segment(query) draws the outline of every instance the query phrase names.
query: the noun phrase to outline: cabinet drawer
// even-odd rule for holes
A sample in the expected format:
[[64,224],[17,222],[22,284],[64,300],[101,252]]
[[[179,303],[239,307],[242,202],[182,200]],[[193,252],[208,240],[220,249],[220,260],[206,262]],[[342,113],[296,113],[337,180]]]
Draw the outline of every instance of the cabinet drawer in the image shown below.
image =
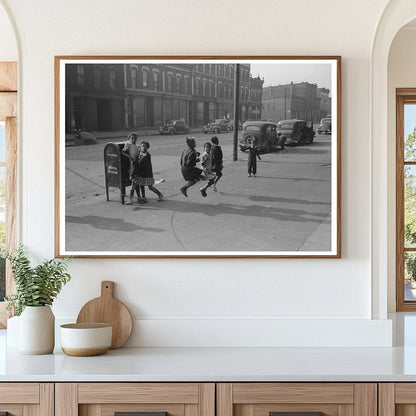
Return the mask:
[[281,416],[285,415],[300,416],[341,416],[377,416],[377,385],[373,383],[219,383],[217,387],[217,416]]
[[17,416],[35,415],[50,416],[54,416],[54,405],[53,384],[47,383],[0,383],[0,415]]
[[412,416],[416,415],[416,383],[379,383],[379,416]]
[[56,409],[55,416],[87,416],[91,415],[110,416],[125,413],[133,415],[137,413],[141,416],[156,416],[160,415],[173,416],[215,416],[215,384],[211,383],[58,383],[55,387]]

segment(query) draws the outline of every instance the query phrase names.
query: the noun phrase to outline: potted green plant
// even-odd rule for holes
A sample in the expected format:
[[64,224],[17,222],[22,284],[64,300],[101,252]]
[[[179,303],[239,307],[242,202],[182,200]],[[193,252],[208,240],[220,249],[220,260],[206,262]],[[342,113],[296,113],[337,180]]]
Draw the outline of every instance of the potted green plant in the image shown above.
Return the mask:
[[54,348],[55,320],[51,306],[64,285],[71,279],[68,270],[68,258],[46,260],[36,266],[32,266],[24,248],[21,244],[16,250],[6,253],[6,257],[10,262],[11,268],[16,286],[16,292],[5,297],[9,310],[14,310],[14,314],[19,316],[19,351],[27,354],[44,354],[51,353]]

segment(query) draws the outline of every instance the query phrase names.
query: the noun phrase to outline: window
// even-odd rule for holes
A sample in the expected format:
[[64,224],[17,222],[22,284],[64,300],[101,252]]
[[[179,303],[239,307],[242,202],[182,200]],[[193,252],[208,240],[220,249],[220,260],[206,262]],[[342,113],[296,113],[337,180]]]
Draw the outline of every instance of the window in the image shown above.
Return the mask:
[[[0,244],[4,247],[11,249],[16,248],[17,234],[16,226],[17,222],[16,192],[17,144],[17,121],[15,113],[17,98],[17,64],[12,62],[0,63],[0,105]],[[0,327],[5,327],[7,318],[5,311],[4,295],[14,291],[14,284],[9,266],[0,263]]]
[[148,69],[144,69],[142,70],[143,82],[143,87],[146,88],[147,88],[148,82]]
[[137,89],[137,69],[135,68],[131,68],[130,74],[131,76],[131,85],[132,89]]
[[115,69],[111,68],[109,72],[109,85],[111,89],[116,89],[116,83],[117,75]]
[[169,73],[168,72],[167,79],[167,90],[168,92],[172,92],[172,88],[173,74]]
[[181,75],[177,74],[176,77],[176,92],[179,93],[181,92]]
[[185,75],[184,80],[184,94],[189,94],[189,77],[186,77]]
[[77,82],[79,86],[84,86],[85,82],[85,78],[84,67],[83,65],[77,65]]
[[196,79],[195,86],[195,93],[198,97],[200,94],[201,81],[198,79]]
[[98,89],[102,88],[102,69],[99,67],[94,67],[94,86],[97,90]]
[[209,97],[213,97],[214,95],[214,86],[213,82],[209,82]]
[[416,311],[416,89],[397,89],[396,96],[397,105],[396,136],[396,209],[396,283],[397,311]]
[[153,74],[153,80],[154,86],[154,90],[158,90],[159,86],[159,73],[156,71],[154,71]]

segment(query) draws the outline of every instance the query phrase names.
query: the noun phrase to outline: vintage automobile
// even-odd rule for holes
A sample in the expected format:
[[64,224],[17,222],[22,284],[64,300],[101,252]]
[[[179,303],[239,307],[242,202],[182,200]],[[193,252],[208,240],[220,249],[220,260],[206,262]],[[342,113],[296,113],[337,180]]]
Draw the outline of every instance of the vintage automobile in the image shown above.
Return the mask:
[[315,131],[313,129],[313,122],[308,122],[304,120],[291,119],[289,120],[282,120],[277,123],[277,132],[286,137],[286,144],[291,145],[302,145],[308,143],[312,143],[314,139],[315,135]]
[[228,132],[229,130],[229,120],[227,119],[216,119],[212,121],[211,121],[205,126],[203,127],[203,131],[205,134],[210,133],[218,134],[221,132]]
[[331,134],[332,127],[331,118],[322,118],[320,122],[320,124],[317,129],[318,134]]
[[167,121],[164,125],[160,127],[159,132],[162,135],[168,134],[170,135],[174,135],[180,133],[187,133],[191,130],[190,129],[182,120],[169,120],[171,121]]
[[239,142],[239,147],[241,151],[247,151],[248,148],[253,141],[256,148],[263,152],[270,152],[279,148],[284,150],[285,143],[285,139],[282,135],[280,138],[277,134],[276,124],[268,121],[257,120],[255,121],[248,121],[243,124],[242,129],[242,138]]

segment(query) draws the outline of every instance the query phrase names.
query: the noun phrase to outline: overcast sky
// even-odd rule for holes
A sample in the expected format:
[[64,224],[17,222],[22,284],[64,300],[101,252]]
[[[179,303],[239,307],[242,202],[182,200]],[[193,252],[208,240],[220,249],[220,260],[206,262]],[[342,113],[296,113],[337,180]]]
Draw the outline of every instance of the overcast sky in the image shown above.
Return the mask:
[[319,63],[307,63],[303,64],[297,63],[283,63],[257,64],[254,62],[251,63],[251,75],[256,78],[259,74],[264,80],[264,87],[282,84],[287,84],[293,81],[294,83],[303,82],[316,83],[320,87],[324,87],[331,90],[331,65],[327,63],[317,64]]

